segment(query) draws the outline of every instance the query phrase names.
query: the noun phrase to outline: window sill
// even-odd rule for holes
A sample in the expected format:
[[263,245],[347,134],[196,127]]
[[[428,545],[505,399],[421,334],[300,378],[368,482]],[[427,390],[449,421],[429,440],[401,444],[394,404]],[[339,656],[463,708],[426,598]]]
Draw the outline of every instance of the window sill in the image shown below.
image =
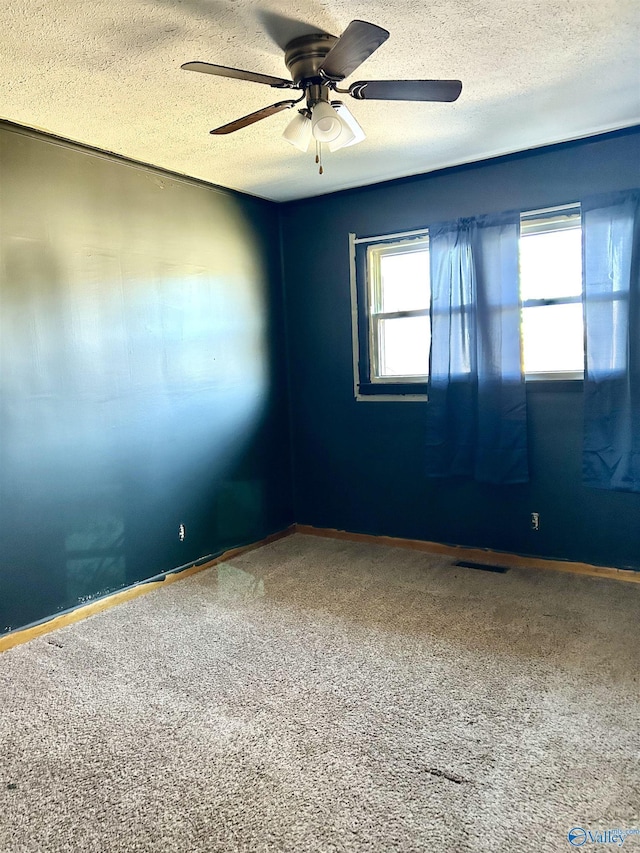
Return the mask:
[[358,388],[355,395],[356,400],[361,401],[427,401],[427,383],[423,382],[396,383],[394,382],[382,382],[380,383],[361,383]]
[[547,378],[527,378],[525,382],[526,393],[536,393],[540,392],[544,393],[553,392],[583,392],[584,382],[583,378],[559,378],[555,379]]
[[[427,383],[362,383],[356,391],[355,399],[359,401],[391,402],[400,401],[418,401],[427,402]],[[553,378],[539,376],[539,377],[527,377],[525,384],[527,394],[532,393],[563,393],[568,392],[579,393],[583,392],[584,382],[582,378]]]

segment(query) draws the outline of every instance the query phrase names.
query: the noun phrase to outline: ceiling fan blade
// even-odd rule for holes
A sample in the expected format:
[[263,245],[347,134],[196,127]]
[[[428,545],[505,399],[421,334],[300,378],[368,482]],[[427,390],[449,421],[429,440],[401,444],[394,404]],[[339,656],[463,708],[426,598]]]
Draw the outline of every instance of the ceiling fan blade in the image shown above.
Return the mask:
[[391,80],[387,81],[361,81],[353,83],[349,88],[348,93],[356,99],[365,100],[438,101],[443,102],[454,102],[459,96],[462,89],[462,83],[458,80]]
[[370,23],[359,20],[353,20],[330,50],[325,57],[320,70],[323,76],[335,81],[339,81],[347,77],[382,45],[389,36],[389,31]]
[[228,78],[238,79],[265,84],[277,88],[296,88],[294,81],[253,72],[197,61],[185,63],[180,67],[184,70],[187,70],[200,72]]
[[210,131],[211,134],[219,135],[228,134],[241,129],[281,111],[292,107],[300,101],[297,100],[289,100],[280,102],[264,108]]

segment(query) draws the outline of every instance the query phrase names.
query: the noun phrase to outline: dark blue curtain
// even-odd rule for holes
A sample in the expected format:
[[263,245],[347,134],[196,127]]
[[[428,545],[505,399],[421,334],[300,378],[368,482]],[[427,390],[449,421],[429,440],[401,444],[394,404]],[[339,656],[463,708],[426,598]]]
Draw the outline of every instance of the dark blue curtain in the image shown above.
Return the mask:
[[521,353],[518,250],[520,219],[518,212],[456,221],[430,228],[432,342],[431,346],[427,435],[427,475],[435,477],[463,476],[490,483],[519,483],[528,481],[526,402]]
[[640,190],[586,200],[582,203],[585,340],[585,425],[583,471],[585,484],[598,488],[640,492]]

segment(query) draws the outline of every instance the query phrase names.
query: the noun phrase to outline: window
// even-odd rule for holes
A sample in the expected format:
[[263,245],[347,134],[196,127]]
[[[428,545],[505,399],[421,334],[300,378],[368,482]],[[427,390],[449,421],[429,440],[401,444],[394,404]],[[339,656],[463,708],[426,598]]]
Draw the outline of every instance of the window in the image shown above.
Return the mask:
[[371,382],[399,381],[425,381],[428,375],[430,340],[430,301],[428,236],[422,238],[368,247],[367,262],[369,295],[370,377]]
[[520,260],[520,290],[522,305],[523,366],[527,378],[581,378],[583,374],[584,356],[584,337],[582,295],[582,237],[580,208],[574,207],[549,212],[525,214],[521,217]]
[[[428,229],[383,237],[357,238],[352,234],[352,302],[354,306],[354,364],[356,397],[369,397],[373,395],[425,395],[428,377],[431,329],[430,312],[429,242]],[[527,379],[578,379],[583,377],[584,335],[582,300],[582,230],[579,204],[565,207],[525,213],[521,215],[520,258],[521,330],[522,334],[523,368]]]
[[430,307],[429,243],[427,229],[384,237],[358,238],[351,234],[353,267],[352,277],[355,389],[356,397],[382,395],[425,396],[428,375],[431,331]]

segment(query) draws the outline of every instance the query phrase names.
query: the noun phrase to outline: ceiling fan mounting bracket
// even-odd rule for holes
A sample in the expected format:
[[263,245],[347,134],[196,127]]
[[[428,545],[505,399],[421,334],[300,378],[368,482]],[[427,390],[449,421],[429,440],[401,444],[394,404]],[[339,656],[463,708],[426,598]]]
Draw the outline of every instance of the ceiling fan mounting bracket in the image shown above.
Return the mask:
[[[322,77],[320,70],[324,59],[338,39],[334,36],[328,34],[320,33],[298,37],[287,44],[285,48],[285,63],[290,72],[295,84],[299,85],[307,81],[320,81]],[[326,80],[321,81],[326,84]]]

